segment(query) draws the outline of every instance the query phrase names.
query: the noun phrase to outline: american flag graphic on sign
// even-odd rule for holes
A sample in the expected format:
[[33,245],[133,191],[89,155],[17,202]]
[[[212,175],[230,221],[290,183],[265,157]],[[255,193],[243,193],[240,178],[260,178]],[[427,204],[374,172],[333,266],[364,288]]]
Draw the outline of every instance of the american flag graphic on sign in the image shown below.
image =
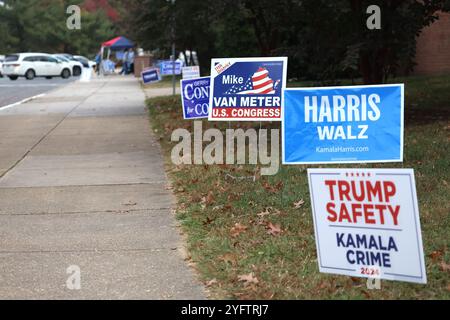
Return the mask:
[[274,84],[274,81],[269,77],[269,73],[266,68],[260,67],[255,74],[246,81],[244,85],[235,85],[224,93],[229,95],[234,94],[265,94],[272,95],[276,94],[276,87],[280,84],[280,80],[277,80]]

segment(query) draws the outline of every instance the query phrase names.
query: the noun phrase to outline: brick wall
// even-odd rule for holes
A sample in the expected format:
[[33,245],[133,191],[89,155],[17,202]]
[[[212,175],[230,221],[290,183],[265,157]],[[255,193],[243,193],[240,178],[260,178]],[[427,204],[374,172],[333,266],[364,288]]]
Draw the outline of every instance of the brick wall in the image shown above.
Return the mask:
[[414,72],[415,74],[422,75],[450,74],[450,13],[441,13],[439,20],[434,23],[430,26],[424,29],[417,42],[416,66]]

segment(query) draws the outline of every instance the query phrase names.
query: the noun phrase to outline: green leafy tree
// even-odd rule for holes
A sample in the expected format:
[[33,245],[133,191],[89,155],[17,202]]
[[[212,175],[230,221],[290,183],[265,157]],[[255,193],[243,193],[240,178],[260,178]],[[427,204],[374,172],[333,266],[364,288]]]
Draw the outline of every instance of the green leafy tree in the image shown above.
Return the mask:
[[[138,42],[146,48],[160,49],[161,56],[168,57],[170,53],[172,17],[176,17],[175,32],[178,50],[196,49],[200,56],[202,66],[209,68],[209,59],[214,57],[235,56],[264,56],[287,55],[289,59],[289,77],[336,82],[338,78],[348,77],[354,78],[361,77],[368,84],[385,82],[389,76],[407,72],[413,69],[417,37],[423,28],[437,20],[437,12],[450,9],[450,0],[281,0],[277,1],[265,0],[178,0],[174,6],[167,0],[132,0],[127,7],[129,9],[122,22]],[[369,16],[366,11],[370,5],[378,5],[381,9],[381,19],[382,25],[380,30],[369,30],[366,23]]]
[[82,10],[81,21],[81,30],[68,30],[66,21],[69,16],[66,11],[70,4],[80,5],[84,2],[80,0],[71,1],[65,0],[4,0],[0,10],[0,51],[5,53],[34,51],[41,52],[66,52],[87,55],[91,55],[96,53],[101,43],[114,35],[114,27],[102,11],[90,13]]
[[[413,69],[416,50],[416,40],[423,28],[433,23],[438,18],[436,13],[441,10],[445,10],[445,1],[439,0],[426,0],[422,1],[410,0],[349,0],[351,9],[350,14],[354,32],[349,33],[348,44],[358,44],[359,54],[359,69],[365,83],[371,84],[385,82],[390,75],[395,75],[400,71],[408,72]],[[380,30],[370,30],[361,26],[365,25],[367,17],[366,8],[373,3],[381,8],[381,18],[382,24]]]

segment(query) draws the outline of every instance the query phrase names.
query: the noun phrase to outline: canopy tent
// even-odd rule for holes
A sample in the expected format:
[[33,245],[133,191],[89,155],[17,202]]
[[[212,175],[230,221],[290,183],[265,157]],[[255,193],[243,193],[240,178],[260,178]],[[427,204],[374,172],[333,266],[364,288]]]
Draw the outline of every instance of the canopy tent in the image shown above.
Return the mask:
[[115,38],[103,43],[102,46],[108,48],[113,51],[119,51],[134,48],[134,43],[128,39],[124,37],[117,37]]
[[[135,48],[135,44],[127,38],[121,36],[110,40],[103,43],[102,42],[100,58],[101,56],[101,64],[100,62],[101,68],[101,73],[110,73],[113,68],[109,68],[108,69],[104,62],[110,62],[111,60],[110,61],[111,52],[113,51],[117,52],[122,51],[129,49]],[[105,49],[107,49],[106,57],[105,59]]]

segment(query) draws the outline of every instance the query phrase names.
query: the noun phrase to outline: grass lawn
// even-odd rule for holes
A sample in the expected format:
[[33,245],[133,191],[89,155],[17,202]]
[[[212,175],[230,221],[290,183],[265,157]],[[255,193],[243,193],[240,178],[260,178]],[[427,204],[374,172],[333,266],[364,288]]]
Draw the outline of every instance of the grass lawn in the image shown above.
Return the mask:
[[[450,253],[449,248],[450,211],[450,76],[428,78],[420,77],[393,80],[406,83],[406,106],[405,163],[369,166],[380,168],[401,167],[415,169],[420,208],[428,281],[427,286],[398,282],[382,281],[382,290],[368,290],[364,279],[318,273],[318,268],[306,168],[302,166],[282,166],[278,175],[271,177],[259,177],[256,182],[247,179],[237,180],[227,178],[227,174],[234,176],[252,176],[255,171],[255,166],[202,166],[174,166],[169,159],[174,143],[170,142],[172,131],[177,128],[186,128],[193,133],[193,122],[182,120],[180,96],[155,98],[148,100],[153,130],[159,138],[166,157],[166,167],[178,201],[177,216],[187,237],[189,257],[199,272],[199,276],[211,293],[211,298],[254,299],[421,299],[450,299]],[[202,125],[204,130],[211,127],[227,128],[229,123],[209,123],[205,120]],[[232,128],[259,127],[259,123],[231,123]],[[275,128],[280,124],[270,124]]]
[[[145,89],[146,88],[168,88],[168,87],[172,88],[172,80],[173,82],[172,76],[163,76],[161,81],[159,82],[154,83],[146,85],[143,85]],[[177,88],[181,87],[180,86],[180,84],[181,76],[176,76],[175,79],[175,83]]]

